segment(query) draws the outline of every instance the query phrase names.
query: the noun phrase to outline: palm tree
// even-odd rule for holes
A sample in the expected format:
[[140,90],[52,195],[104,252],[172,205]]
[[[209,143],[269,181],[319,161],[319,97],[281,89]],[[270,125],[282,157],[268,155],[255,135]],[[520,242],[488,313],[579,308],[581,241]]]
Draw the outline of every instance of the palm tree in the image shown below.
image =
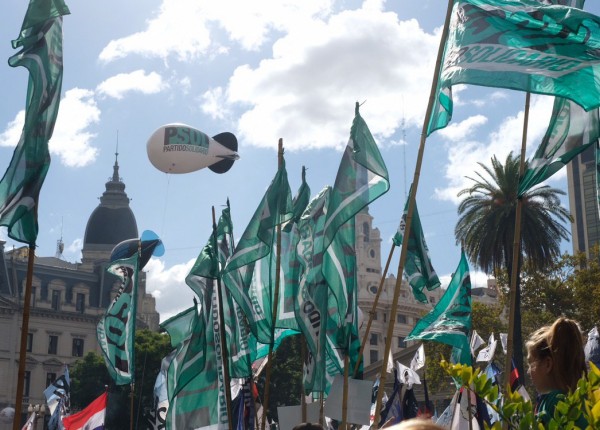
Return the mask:
[[[455,235],[457,242],[462,244],[470,260],[485,272],[497,274],[500,269],[505,268],[510,276],[512,272],[513,250],[520,156],[514,157],[510,152],[503,165],[494,155],[491,159],[491,167],[478,163],[489,178],[476,171],[477,179],[469,178],[474,182],[471,187],[459,191],[458,196],[466,196],[461,202],[458,208],[459,219],[455,228]],[[569,213],[561,204],[558,196],[566,194],[561,190],[544,185],[527,191],[522,197],[521,254],[519,261],[520,269],[522,256],[533,270],[543,270],[560,254],[560,244],[562,239],[568,240],[570,234],[563,224],[572,219]],[[514,360],[521,376],[523,374],[523,360],[520,315],[520,283],[517,277],[515,319],[514,348]]]

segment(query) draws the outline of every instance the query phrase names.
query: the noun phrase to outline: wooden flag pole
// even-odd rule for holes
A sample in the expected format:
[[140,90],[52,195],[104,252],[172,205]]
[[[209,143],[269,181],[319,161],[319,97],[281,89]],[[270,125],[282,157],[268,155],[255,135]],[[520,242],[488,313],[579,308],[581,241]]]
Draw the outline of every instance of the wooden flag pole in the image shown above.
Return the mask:
[[[513,357],[514,349],[515,313],[517,301],[521,299],[517,297],[517,284],[519,269],[519,264],[521,235],[522,199],[518,197],[516,209],[513,245],[512,268],[509,295],[509,326],[507,336],[507,352],[505,360],[505,366],[504,377],[506,386],[510,383],[511,361]],[[519,169],[519,179],[523,177],[525,165],[527,135],[530,100],[530,94],[528,91],[526,95],[521,150]],[[521,330],[520,326],[516,329]]]
[[[24,384],[25,368],[27,352],[26,351],[29,321],[32,284],[33,270],[35,254],[35,245],[30,243],[28,250],[28,264],[23,306],[23,313],[21,331],[19,361],[15,407],[15,414],[13,420],[13,430],[19,430],[21,427],[21,419],[23,398]],[[18,285],[15,285],[15,289],[18,293]]]
[[[432,114],[433,101],[435,96],[439,78],[439,74],[444,48],[448,33],[449,23],[454,2],[453,0],[449,0],[448,3],[444,26],[438,51],[428,105],[423,125],[417,157],[411,191],[409,197],[405,228],[405,238],[402,242],[400,258],[397,273],[397,279],[393,298],[388,326],[385,349],[383,358],[382,369],[380,373],[380,387],[385,387],[386,370],[390,353],[393,332],[401,287],[409,240],[408,237],[411,227],[413,214],[416,203],[416,197],[428,127]],[[378,389],[373,428],[376,428],[379,421],[384,389]]]
[[349,354],[347,353],[344,358],[344,382],[343,389],[342,412],[342,420],[341,425],[339,430],[346,430],[348,427],[347,423],[348,401],[348,396],[349,362]]
[[[262,430],[265,430],[266,420],[269,401],[270,386],[270,382],[272,366],[273,350],[275,330],[275,326],[278,313],[278,308],[280,281],[281,251],[281,225],[279,222],[276,227],[277,245],[275,276],[275,289],[273,297],[272,312],[272,319],[271,336],[268,353],[268,359],[266,373],[263,407],[262,426],[261,425]],[[283,161],[283,141],[280,137],[278,144],[278,168],[281,168]]]
[[223,306],[223,299],[221,279],[220,275],[221,267],[219,266],[218,257],[217,227],[216,220],[215,209],[212,205],[213,237],[213,248],[215,253],[214,258],[217,258],[218,275],[216,279],[217,287],[217,297],[219,313],[219,323],[220,345],[223,368],[224,388],[226,400],[226,406],[228,421],[228,426],[230,430],[232,429],[232,418],[231,403],[232,405],[229,366],[229,358],[226,340],[225,320]]
[[372,323],[374,315],[375,315],[380,295],[383,289],[383,286],[396,245],[392,243],[392,245],[388,257],[378,288],[371,310],[369,313],[369,317],[364,335],[361,344],[356,364],[354,369],[353,374],[355,378],[357,377],[359,368],[362,361],[362,358]]

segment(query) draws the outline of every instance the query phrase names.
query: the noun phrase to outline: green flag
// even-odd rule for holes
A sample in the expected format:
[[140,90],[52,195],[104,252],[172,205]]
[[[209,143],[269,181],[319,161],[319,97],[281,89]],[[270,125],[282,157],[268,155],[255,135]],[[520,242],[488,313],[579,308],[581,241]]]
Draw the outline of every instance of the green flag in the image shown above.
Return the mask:
[[535,0],[455,0],[442,60],[440,66],[436,97],[428,127],[427,134],[446,126],[452,117],[451,86],[458,84],[469,84],[512,89],[567,98],[580,105],[587,111],[600,106],[600,54],[598,50],[600,43],[600,18],[578,9],[559,5],[544,5]]
[[106,271],[116,276],[121,280],[121,284],[115,297],[97,326],[97,339],[105,360],[109,373],[117,385],[123,385],[131,383],[134,378],[134,348],[137,299],[138,265],[138,253],[129,258],[118,260],[110,264]]
[[49,167],[50,161],[48,142],[52,135],[59,108],[61,92],[63,67],[62,46],[62,15],[71,13],[62,0],[31,0],[23,22],[19,38],[12,42],[13,49],[21,46],[22,50],[9,59],[9,65],[13,67],[23,66],[29,70],[29,78],[24,128],[9,165],[0,182],[0,225],[8,227],[9,238],[31,245],[35,244],[38,232],[37,209],[39,194]]
[[469,344],[469,338],[472,325],[471,298],[471,287],[468,264],[464,252],[461,252],[461,259],[446,291],[435,307],[417,323],[407,338],[407,341],[416,339],[429,340],[454,346],[461,351],[460,363],[471,364],[471,356]]
[[246,316],[252,332],[259,342],[267,344],[272,342],[272,331],[274,327],[272,320],[272,307],[275,283],[273,274],[275,269],[271,264],[263,265],[260,260],[273,261],[269,256],[274,248],[276,236],[276,226],[289,221],[293,216],[292,198],[284,162],[283,162],[253,216],[223,272],[223,280],[227,288]]
[[[423,303],[427,303],[427,296],[422,292],[425,287],[430,291],[439,287],[440,283],[439,279],[432,265],[429,255],[428,249],[423,232],[416,204],[415,202],[407,251],[407,255],[405,264],[404,271],[412,288],[415,299]],[[405,205],[404,212],[398,230],[392,240],[396,246],[401,246],[405,232],[405,226],[408,209],[408,198]]]
[[[355,261],[355,256],[345,255],[354,250],[354,239],[348,236],[339,238],[339,243],[342,247],[328,249],[343,224],[354,218],[359,211],[389,190],[389,179],[387,169],[374,139],[366,123],[359,113],[359,104],[356,103],[354,118],[350,133],[350,138],[342,158],[329,199],[327,210],[327,217],[324,227],[324,238],[323,245],[326,252],[323,264],[323,273],[330,288],[337,300],[340,319],[345,320],[348,314],[349,300],[355,287]],[[354,232],[346,228],[345,233],[353,236]],[[344,248],[345,244],[352,249]]]

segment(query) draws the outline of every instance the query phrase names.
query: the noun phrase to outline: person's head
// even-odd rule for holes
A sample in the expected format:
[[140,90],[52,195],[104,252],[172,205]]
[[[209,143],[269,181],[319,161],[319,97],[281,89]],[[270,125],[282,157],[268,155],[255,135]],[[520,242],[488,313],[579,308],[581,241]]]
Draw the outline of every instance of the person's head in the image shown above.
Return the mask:
[[295,430],[323,430],[324,428],[321,424],[317,423],[304,422],[297,425],[292,429]]
[[534,332],[526,343],[528,367],[528,372],[537,391],[541,394],[557,389],[566,392],[575,390],[578,381],[586,371],[582,333],[576,321],[561,316],[551,325],[540,328]]
[[444,430],[444,427],[439,426],[430,419],[418,418],[414,418],[412,419],[404,420],[398,424],[387,428],[387,430]]

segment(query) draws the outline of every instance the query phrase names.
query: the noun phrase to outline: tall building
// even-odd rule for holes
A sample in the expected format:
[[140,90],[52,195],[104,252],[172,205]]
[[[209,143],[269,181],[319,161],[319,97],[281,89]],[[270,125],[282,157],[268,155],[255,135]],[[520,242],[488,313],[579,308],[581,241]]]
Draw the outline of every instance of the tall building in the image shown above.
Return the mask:
[[[96,325],[117,292],[120,282],[116,277],[106,272],[111,252],[114,246],[124,240],[139,237],[135,216],[130,207],[124,184],[119,176],[119,167],[116,159],[113,169],[113,174],[106,185],[98,206],[91,215],[86,226],[81,263],[68,263],[61,258],[62,240],[58,244],[56,256],[50,257],[35,256],[34,260],[24,388],[23,410],[27,411],[28,404],[44,404],[43,391],[55,378],[63,373],[65,365],[70,365],[90,351],[100,352],[96,337]],[[23,300],[27,271],[28,247],[6,250],[4,241],[0,243],[0,319],[0,410],[9,405],[14,406],[18,372]],[[138,294],[138,328],[158,329],[159,315],[156,310],[155,299],[146,292],[146,273],[140,272]],[[4,424],[0,423],[0,430],[4,429]]]
[[570,211],[574,220],[571,227],[572,233],[573,253],[584,252],[589,259],[589,253],[591,248],[600,243],[600,224],[597,193],[596,172],[595,147],[593,146],[574,158],[567,166],[568,190]]

